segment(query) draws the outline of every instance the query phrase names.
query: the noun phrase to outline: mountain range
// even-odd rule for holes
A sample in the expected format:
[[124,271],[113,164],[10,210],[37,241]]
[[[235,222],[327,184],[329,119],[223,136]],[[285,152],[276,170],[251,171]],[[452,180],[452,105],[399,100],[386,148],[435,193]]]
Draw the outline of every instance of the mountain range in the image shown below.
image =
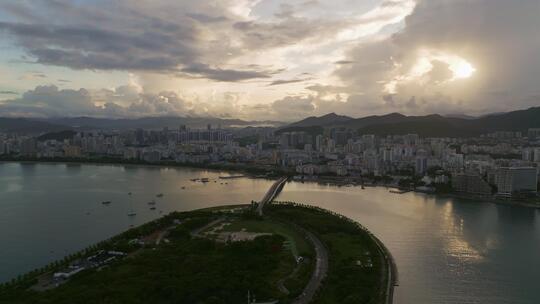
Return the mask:
[[540,128],[540,107],[534,107],[529,109],[489,115],[476,118],[470,117],[443,116],[436,114],[421,116],[408,116],[398,113],[394,113],[378,116],[371,116],[360,118],[353,118],[332,113],[319,117],[310,117],[288,125],[280,129],[281,133],[288,130],[297,131],[304,128],[310,130],[314,127],[333,128],[340,127],[357,130],[362,134],[390,135],[394,134],[398,135],[403,134],[415,133],[425,137],[470,137],[497,131],[526,131],[530,128]]
[[385,115],[356,118],[331,113],[320,117],[309,117],[297,122],[286,125],[280,122],[272,121],[247,121],[239,119],[226,119],[207,117],[150,117],[127,119],[93,118],[89,117],[49,118],[32,119],[28,118],[0,118],[0,132],[33,133],[38,134],[68,130],[90,130],[94,129],[113,130],[124,130],[140,128],[147,129],[159,129],[166,128],[175,129],[182,125],[194,128],[204,128],[209,124],[215,127],[221,126],[226,128],[267,127],[277,127],[277,133],[289,131],[307,131],[311,133],[320,133],[326,128],[343,128],[357,130],[360,134],[393,135],[416,133],[424,137],[470,137],[497,131],[526,131],[530,128],[540,128],[540,107],[534,107],[525,110],[521,110],[504,113],[499,113],[478,117],[459,115],[444,116],[436,114],[421,116],[409,116],[398,113],[392,113]]

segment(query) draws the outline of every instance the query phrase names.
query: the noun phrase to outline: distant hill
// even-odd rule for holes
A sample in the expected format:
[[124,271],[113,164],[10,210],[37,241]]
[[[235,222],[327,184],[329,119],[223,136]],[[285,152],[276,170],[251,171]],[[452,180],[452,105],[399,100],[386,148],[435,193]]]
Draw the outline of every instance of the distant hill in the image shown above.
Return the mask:
[[350,117],[338,115],[334,113],[331,113],[320,117],[316,117],[312,116],[295,123],[288,125],[287,127],[301,127],[322,126],[333,125],[345,123],[349,121],[354,119]]
[[444,117],[450,118],[454,118],[471,119],[476,119],[477,117],[464,114],[446,114],[448,115],[444,115]]
[[[477,118],[469,117],[445,117],[438,114],[422,116],[408,116],[398,113],[394,113],[381,116],[371,116],[353,119],[336,119],[333,122],[327,119],[328,115],[320,117],[309,117],[309,123],[314,123],[321,120],[321,125],[313,125],[327,128],[332,127],[343,127],[351,129],[355,129],[364,134],[370,134],[383,135],[415,133],[425,137],[469,137],[497,131],[525,131],[530,128],[540,128],[540,107],[529,108],[529,109],[496,114]],[[305,124],[306,119],[301,121],[282,128],[284,129],[296,128]],[[333,114],[336,118],[341,116]]]
[[62,125],[42,121],[38,121],[30,119],[22,118],[4,118],[0,117],[0,132],[11,133],[39,134],[50,132],[56,132],[64,130],[69,129],[69,127]]

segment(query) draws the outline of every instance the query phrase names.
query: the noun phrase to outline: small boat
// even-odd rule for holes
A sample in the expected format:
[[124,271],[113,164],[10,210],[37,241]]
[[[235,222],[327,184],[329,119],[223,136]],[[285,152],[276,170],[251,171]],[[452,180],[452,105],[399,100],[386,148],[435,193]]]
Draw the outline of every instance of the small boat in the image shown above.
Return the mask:
[[131,217],[136,216],[136,213],[134,212],[130,213],[128,213],[128,216]]
[[150,210],[155,210],[157,208],[155,207],[150,207]]
[[132,195],[132,192],[128,192],[128,195]]
[[111,201],[103,201],[102,203],[103,205],[107,205],[111,204]]
[[155,196],[159,198],[160,198],[164,196],[164,194],[162,193],[160,193]]
[[201,182],[205,183],[209,182],[209,178],[201,178]]
[[157,203],[155,201],[152,201],[148,202],[148,205],[154,205]]

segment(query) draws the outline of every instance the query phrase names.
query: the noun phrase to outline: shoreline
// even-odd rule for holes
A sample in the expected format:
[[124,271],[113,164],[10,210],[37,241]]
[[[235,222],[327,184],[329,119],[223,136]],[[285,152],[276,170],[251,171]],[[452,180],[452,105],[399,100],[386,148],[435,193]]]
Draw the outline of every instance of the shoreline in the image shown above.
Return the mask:
[[[268,176],[258,175],[244,168],[226,167],[228,168],[216,168],[204,166],[197,166],[188,164],[146,163],[123,163],[103,161],[65,160],[15,160],[17,159],[4,160],[0,159],[0,164],[5,163],[38,164],[66,164],[83,165],[137,167],[150,168],[168,168],[173,169],[182,168],[196,170],[204,170],[212,172],[241,172],[245,174],[247,178],[260,178],[274,180],[275,176]],[[410,190],[410,192],[426,194],[438,198],[448,198],[457,199],[471,203],[478,202],[495,204],[509,206],[529,208],[540,210],[540,203],[536,204],[512,200],[501,200],[483,197],[475,197],[453,193],[428,193],[414,190]],[[380,187],[396,189],[400,189],[400,187],[395,185],[375,184],[370,184],[360,185],[348,180],[339,180],[322,177],[315,179],[305,179],[299,180],[291,179],[295,182],[306,183],[312,183],[342,187],[349,185],[356,187],[360,186],[367,187]]]
[[[537,204],[513,200],[501,200],[485,197],[476,197],[454,193],[431,193],[413,190],[408,190],[403,193],[394,193],[398,195],[404,194],[410,192],[432,196],[436,198],[445,198],[458,199],[461,201],[469,203],[479,203],[477,202],[495,204],[509,206],[520,207],[536,209],[540,209],[540,202]],[[322,179],[293,180],[293,181],[303,183],[314,183],[322,185],[329,185],[339,187],[348,187],[348,185],[352,185],[354,187],[362,186],[367,188],[374,187],[402,190],[404,190],[397,185],[383,184],[368,184],[362,185],[356,184],[350,181],[343,181],[322,178]]]
[[368,230],[365,228],[366,230],[381,252],[386,262],[387,273],[386,276],[386,299],[385,304],[392,304],[394,299],[394,290],[396,286],[399,286],[399,275],[397,265],[393,256],[388,248],[384,244],[384,243]]
[[274,176],[266,176],[258,175],[242,168],[218,168],[199,166],[188,165],[180,164],[176,165],[163,163],[158,163],[154,164],[150,163],[122,163],[102,161],[100,162],[76,160],[72,161],[66,160],[0,160],[0,164],[8,163],[31,164],[69,165],[79,165],[102,166],[129,167],[154,168],[179,169],[202,170],[217,173],[225,173],[240,172],[249,178],[261,178],[273,180]]

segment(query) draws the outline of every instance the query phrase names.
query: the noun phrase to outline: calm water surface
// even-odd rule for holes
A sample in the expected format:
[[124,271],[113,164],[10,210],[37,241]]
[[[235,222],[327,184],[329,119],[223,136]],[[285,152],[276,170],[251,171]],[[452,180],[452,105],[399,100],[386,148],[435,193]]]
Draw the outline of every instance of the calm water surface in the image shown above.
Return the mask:
[[[540,283],[540,214],[537,210],[484,203],[473,203],[412,193],[399,195],[390,193],[384,188],[342,188],[312,184],[288,183],[279,199],[309,203],[344,214],[362,223],[381,239],[393,254],[399,268],[400,286],[396,289],[395,303],[540,303],[540,293],[536,290]],[[138,225],[174,210],[189,210],[210,206],[249,202],[262,197],[272,182],[245,178],[228,180],[226,186],[217,176],[228,174],[201,170],[113,166],[34,164],[9,164],[0,164],[0,281],[9,279],[125,230],[131,225]],[[206,184],[194,183],[190,179],[208,176],[212,181]],[[154,198],[157,202],[157,210],[151,211],[146,203]],[[126,215],[133,209],[138,215],[132,219]],[[105,200],[113,201],[107,207],[100,203]],[[156,198],[157,193],[164,193],[164,198]]]

